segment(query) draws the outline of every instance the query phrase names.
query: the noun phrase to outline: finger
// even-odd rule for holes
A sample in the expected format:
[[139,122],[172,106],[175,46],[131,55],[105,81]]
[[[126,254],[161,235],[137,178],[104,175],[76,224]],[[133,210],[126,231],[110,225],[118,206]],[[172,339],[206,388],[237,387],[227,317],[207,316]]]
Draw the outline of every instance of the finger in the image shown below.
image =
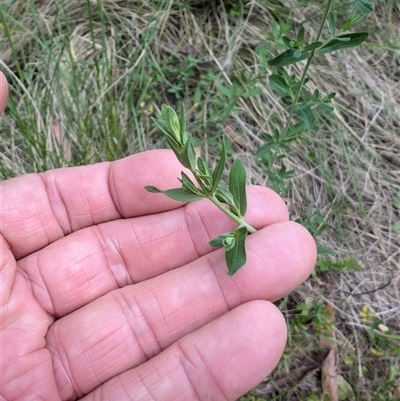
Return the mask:
[[167,401],[208,400],[235,400],[256,385],[269,374],[278,362],[286,343],[286,327],[282,315],[272,304],[261,301],[255,301],[240,306],[198,330],[186,336],[155,357],[139,367],[125,372],[110,380],[82,399],[86,401],[95,400],[114,400],[118,401],[141,400]]
[[8,84],[6,78],[2,72],[0,70],[0,115],[3,113],[6,105],[6,103],[8,96]]
[[[50,315],[62,316],[88,303],[112,290],[151,278],[177,267],[182,266],[211,251],[208,242],[223,232],[229,231],[235,224],[208,200],[187,204],[185,207],[159,214],[105,223],[76,232],[19,261],[18,265],[30,282],[31,289],[42,306]],[[246,220],[258,229],[288,219],[287,209],[283,201],[275,192],[263,187],[252,186],[248,188],[248,201],[249,205]]]
[[181,337],[197,329],[243,303],[259,299],[275,300],[287,294],[300,284],[311,272],[316,259],[315,243],[303,227],[292,222],[283,222],[271,225],[250,236],[247,245],[248,261],[245,267],[233,276],[227,276],[223,250],[217,250],[181,268],[173,270],[155,278],[111,292],[57,321],[50,327],[47,337],[47,344],[52,355],[58,387],[65,398],[76,397],[87,393],[119,373],[143,363],[159,353]]
[[178,186],[177,177],[182,169],[172,152],[167,150],[156,150],[141,153],[112,163],[102,163],[90,166],[53,170],[40,174],[32,174],[5,181],[0,184],[0,208],[2,212],[2,233],[16,256],[20,258],[41,248],[70,233],[79,229],[123,217],[130,217],[156,213],[179,207],[180,203],[171,200],[160,194],[152,194],[143,189],[147,184],[168,188]]

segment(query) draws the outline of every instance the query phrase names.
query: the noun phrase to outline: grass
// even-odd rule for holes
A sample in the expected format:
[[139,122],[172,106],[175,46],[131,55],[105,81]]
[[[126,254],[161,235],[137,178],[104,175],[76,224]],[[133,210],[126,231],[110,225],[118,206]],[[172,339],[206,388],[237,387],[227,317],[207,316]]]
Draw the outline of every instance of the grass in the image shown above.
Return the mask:
[[[254,0],[241,7],[241,1],[167,1],[155,0],[53,1],[14,0],[5,3],[0,11],[0,66],[11,84],[10,100],[5,115],[0,121],[0,175],[4,179],[30,172],[117,159],[139,151],[166,146],[151,120],[164,102],[174,106],[183,101],[189,111],[188,129],[194,133],[208,160],[214,161],[224,132],[232,144],[227,151],[243,159],[253,183],[264,185],[268,181],[254,154],[265,141],[265,134],[283,126],[287,115],[286,107],[268,87],[266,59],[281,49],[281,33],[290,32],[304,20],[307,35],[315,37],[323,7],[316,1]],[[335,256],[321,256],[314,275],[300,288],[278,303],[288,322],[290,339],[280,364],[270,377],[242,400],[320,400],[322,396],[320,366],[290,381],[283,380],[306,365],[305,361],[321,355],[321,339],[329,337],[338,348],[336,370],[341,379],[342,400],[400,400],[400,332],[398,323],[400,319],[399,265],[400,261],[400,48],[399,44],[400,6],[396,0],[376,1],[376,12],[363,21],[357,29],[371,32],[368,41],[360,47],[316,58],[310,69],[310,86],[326,94],[335,90],[334,113],[319,118],[318,127],[308,137],[308,143],[296,142],[288,153],[287,167],[295,171],[286,199],[293,219],[300,218],[307,227],[316,231],[326,222],[328,227],[318,238],[318,244],[335,250]],[[334,1],[342,15],[346,19],[345,1]],[[299,67],[288,67],[291,74],[302,75]],[[334,320],[330,319],[327,304],[333,309]],[[250,79],[264,73],[265,79]],[[281,391],[272,391],[275,383]]]

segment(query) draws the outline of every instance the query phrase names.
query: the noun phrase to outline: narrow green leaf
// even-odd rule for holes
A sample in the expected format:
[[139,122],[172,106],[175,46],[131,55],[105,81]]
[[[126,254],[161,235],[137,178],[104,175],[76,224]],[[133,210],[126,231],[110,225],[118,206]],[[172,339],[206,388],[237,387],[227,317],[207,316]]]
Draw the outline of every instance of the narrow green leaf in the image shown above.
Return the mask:
[[155,193],[163,193],[163,191],[158,188],[154,186],[145,186],[145,188],[148,192]]
[[154,186],[145,186],[145,188],[148,192],[155,193],[161,193],[165,195],[174,200],[186,202],[194,201],[203,199],[205,197],[197,193],[192,193],[188,190],[186,190],[182,188],[177,188],[166,190],[165,191],[158,188]]
[[163,104],[161,110],[164,124],[165,124],[168,129],[169,134],[173,136],[173,137],[178,143],[183,144],[182,139],[180,133],[180,124],[179,119],[174,109],[171,107],[165,104]]
[[304,47],[303,51],[307,52],[311,50],[315,49],[321,46],[323,43],[319,41],[315,42],[313,42],[308,45]]
[[364,13],[372,13],[375,9],[375,5],[372,1],[366,0],[356,0],[356,4],[360,11]]
[[329,104],[323,103],[319,103],[318,106],[321,109],[326,113],[329,113],[333,111],[334,109],[333,107],[328,105]]
[[196,170],[196,155],[194,147],[191,139],[188,139],[181,150],[177,156],[178,159],[182,165],[192,171]]
[[238,270],[245,265],[246,261],[245,241],[247,236],[247,229],[244,227],[240,227],[232,231],[235,235],[235,239],[234,246],[229,249],[225,250],[225,258],[228,268],[228,275],[232,275]]
[[216,238],[215,238],[210,241],[209,240],[209,245],[212,247],[216,247],[214,248],[221,247],[223,245],[221,236],[220,236]]
[[336,96],[336,92],[332,92],[330,93],[321,100],[324,102],[329,102]]
[[292,48],[292,44],[293,42],[290,38],[286,36],[282,36],[282,39],[284,43],[289,49]]
[[205,160],[201,157],[200,156],[197,160],[197,165],[198,171],[201,175],[206,176],[211,176],[211,172]]
[[171,135],[167,134],[166,133],[165,137],[170,147],[173,151],[178,159],[179,159],[179,156],[182,150],[182,149],[181,145],[176,142],[176,141]]
[[301,46],[302,42],[303,44],[305,33],[305,28],[302,26],[299,30],[297,37],[297,40]]
[[196,195],[202,196],[200,191],[195,185],[191,179],[182,171],[181,173],[181,177],[180,181],[182,184],[182,188],[185,192]]
[[234,202],[242,218],[245,214],[247,209],[246,184],[246,171],[240,159],[236,159],[232,165],[229,176],[229,190],[233,196]]
[[168,130],[166,126],[163,122],[163,121],[157,119],[153,117],[151,118],[154,123],[160,130],[162,132],[166,135],[168,135]]
[[277,152],[278,151],[280,147],[279,144],[275,144],[275,143],[271,141],[263,145],[259,148],[257,149],[256,154],[257,157],[262,158],[265,154],[267,152],[271,150],[275,152]]
[[234,198],[231,192],[225,188],[221,187],[220,187],[216,189],[215,195],[220,202],[228,204],[230,206],[234,206],[235,204]]
[[180,188],[173,188],[175,189],[171,189],[163,191],[162,192],[162,193],[172,199],[177,201],[188,202],[193,201],[200,200],[204,198],[204,196],[202,196],[191,193],[186,192],[184,189]]
[[329,248],[324,247],[320,246],[317,246],[317,254],[319,255],[326,254],[331,255],[335,255],[336,253],[336,252]]
[[213,184],[213,180],[212,175],[207,163],[206,162],[203,158],[199,157],[197,160],[197,171],[198,179],[200,179],[201,183],[206,187],[208,191],[211,191]]
[[238,91],[238,84],[235,82],[234,81],[231,87],[226,87],[223,85],[219,83],[218,86],[219,91],[220,89],[221,94],[230,97],[234,97],[237,95]]
[[243,98],[246,98],[253,97],[258,95],[262,92],[261,89],[257,88],[250,88],[245,92],[241,94],[242,99]]
[[306,103],[300,103],[296,105],[295,110],[296,113],[299,118],[304,122],[305,126],[307,129],[311,129],[314,125],[315,121],[315,116],[309,105]]
[[324,54],[347,48],[358,46],[368,38],[368,32],[355,32],[353,33],[343,34],[334,39],[330,40],[325,44],[318,50],[317,49],[318,54]]
[[279,67],[281,67],[297,63],[298,62],[304,60],[308,58],[310,54],[307,52],[302,53],[300,57],[296,57],[294,56],[295,50],[291,49],[288,49],[276,57],[271,60],[267,61],[270,66]]
[[271,74],[268,78],[270,88],[276,92],[279,96],[284,98],[285,97],[290,96],[290,87],[282,76],[275,74]]
[[180,135],[183,143],[186,143],[188,139],[188,137],[186,131],[186,115],[184,103],[182,101],[180,109]]
[[298,138],[301,138],[301,135],[305,133],[307,129],[304,122],[302,121],[299,122],[295,124],[290,124],[288,130],[287,134],[285,138],[285,142],[290,142]]
[[214,194],[221,180],[223,173],[225,165],[226,159],[226,152],[225,137],[223,137],[221,151],[220,149],[219,159],[215,168],[213,172],[212,171],[213,185],[211,191]]

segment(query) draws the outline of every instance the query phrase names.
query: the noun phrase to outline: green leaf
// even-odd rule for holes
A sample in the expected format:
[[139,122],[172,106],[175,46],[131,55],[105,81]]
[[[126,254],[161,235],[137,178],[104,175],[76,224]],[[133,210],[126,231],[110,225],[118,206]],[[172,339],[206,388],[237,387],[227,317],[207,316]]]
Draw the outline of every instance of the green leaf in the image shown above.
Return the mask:
[[317,254],[319,255],[326,254],[331,255],[335,255],[336,252],[329,248],[324,247],[320,246],[317,246]]
[[164,122],[153,117],[151,119],[160,130],[160,131],[164,133],[162,134],[169,135],[168,130],[168,129],[164,123],[162,123]]
[[195,194],[186,192],[184,189],[180,188],[176,188],[163,191],[153,186],[146,186],[145,189],[150,192],[155,193],[161,193],[176,201],[188,202],[193,201],[200,200],[204,198],[204,196],[196,195]]
[[337,378],[338,396],[341,401],[347,400],[354,399],[354,392],[350,384],[340,375],[338,375]]
[[214,181],[207,163],[201,156],[197,160],[197,171],[198,177],[205,186],[206,186],[208,191],[211,191],[213,184]]
[[189,177],[182,171],[181,174],[181,179],[179,180],[182,184],[182,189],[187,193],[202,196],[201,192],[200,191],[195,185]]
[[300,103],[295,106],[295,111],[298,117],[304,122],[305,126],[307,129],[311,129],[314,125],[315,121],[315,116],[309,105],[306,103]]
[[220,187],[216,189],[215,195],[220,202],[228,204],[229,206],[233,206],[235,205],[234,198],[231,192],[225,188],[221,187]]
[[225,165],[226,159],[226,152],[225,137],[223,137],[222,145],[219,156],[219,159],[215,168],[213,172],[212,171],[213,185],[211,191],[213,193],[215,192],[221,180],[223,173]]
[[284,43],[289,49],[293,47],[293,43],[295,43],[290,38],[286,36],[282,36],[282,39]]
[[372,13],[375,9],[375,5],[372,1],[364,0],[356,0],[356,4],[360,11],[364,13]]
[[357,46],[363,42],[368,38],[368,32],[355,32],[353,33],[343,34],[331,40],[326,43],[318,50],[317,49],[318,54],[324,54],[347,48],[349,48]]
[[224,246],[224,247],[226,251],[231,249],[235,246],[236,238],[234,232],[230,232],[221,235],[218,237],[214,239],[209,242],[209,245],[213,247],[219,247]]
[[246,261],[245,241],[247,236],[247,229],[244,227],[239,227],[231,232],[235,234],[235,239],[234,246],[229,249],[226,249],[225,254],[225,258],[228,268],[228,275],[232,275],[238,270],[245,265]]
[[224,242],[224,240],[231,234],[229,233],[225,234],[223,234],[215,238],[208,242],[211,247],[219,247],[223,246]]
[[297,42],[298,40],[299,44],[302,44],[304,40],[305,32],[305,28],[302,26],[299,30],[297,37]]
[[168,134],[165,134],[166,139],[171,148],[174,152],[177,158],[179,158],[179,155],[182,149],[182,147],[171,135],[167,133]]
[[198,172],[201,174],[199,175],[207,176],[211,176],[211,172],[205,160],[201,157],[200,156],[197,160],[197,164]]
[[302,51],[299,47],[298,50],[297,48],[293,54],[294,57],[299,58],[300,58],[302,54]]
[[246,172],[244,167],[240,159],[236,159],[232,165],[229,175],[229,190],[233,196],[234,202],[240,214],[239,218],[245,215],[247,208],[246,185]]
[[400,231],[400,221],[395,222],[393,225],[392,223],[391,229],[394,231]]
[[199,157],[197,160],[197,171],[198,177],[201,181],[201,183],[205,185],[208,191],[211,191],[213,183],[213,180],[211,172],[206,162],[203,158]]
[[290,142],[296,139],[301,137],[301,135],[307,131],[307,129],[303,121],[301,121],[294,125],[292,124],[289,125],[287,134],[285,138],[285,142]]
[[253,97],[258,95],[262,92],[261,89],[257,88],[251,88],[247,90],[243,93],[241,95],[242,98],[246,98]]
[[180,109],[180,135],[182,139],[182,142],[185,143],[187,142],[188,138],[186,131],[186,116],[185,107],[182,101]]
[[336,96],[336,92],[332,92],[330,93],[321,100],[324,102],[329,102]]
[[335,23],[335,19],[334,15],[332,11],[330,11],[328,15],[328,23],[330,31],[332,35],[335,35],[336,31]]
[[333,107],[328,105],[325,103],[319,103],[318,106],[320,108],[326,113],[329,113],[333,111],[334,109]]
[[191,139],[190,139],[188,140],[187,140],[182,149],[177,156],[178,159],[182,165],[192,171],[196,170],[196,155],[194,147]]
[[179,119],[174,109],[171,107],[165,104],[163,104],[161,109],[161,113],[163,118],[164,123],[168,129],[169,134],[180,144],[183,144],[182,138],[180,134],[180,124]]
[[238,83],[234,81],[230,87],[226,87],[220,83],[218,83],[218,88],[223,95],[230,97],[234,97],[238,96],[239,92],[239,88]]
[[291,95],[290,88],[285,79],[281,76],[276,74],[271,74],[268,78],[270,88],[276,92],[280,97],[286,97]]
[[155,193],[163,193],[163,190],[160,189],[154,186],[145,186],[145,188],[148,192]]
[[297,63],[298,62],[304,60],[308,58],[310,54],[307,52],[302,53],[300,57],[296,57],[294,56],[295,50],[291,49],[288,49],[276,57],[271,60],[267,61],[270,66],[279,67],[281,67]]
[[319,41],[315,42],[313,42],[308,45],[304,47],[303,51],[306,51],[307,52],[316,48],[320,47],[323,43]]

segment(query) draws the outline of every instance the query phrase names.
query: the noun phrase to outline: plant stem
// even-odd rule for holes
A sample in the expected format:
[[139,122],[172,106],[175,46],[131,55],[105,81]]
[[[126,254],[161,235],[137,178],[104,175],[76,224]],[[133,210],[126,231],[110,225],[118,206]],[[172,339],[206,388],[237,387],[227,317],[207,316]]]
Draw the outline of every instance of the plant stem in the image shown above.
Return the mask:
[[[282,140],[286,136],[293,116],[295,111],[295,107],[299,99],[302,88],[303,88],[305,79],[315,53],[316,48],[312,50],[306,64],[301,77],[299,86],[297,91],[293,102],[291,106],[290,113],[285,126],[284,130],[282,134]],[[322,20],[316,37],[315,42],[319,41],[321,35],[327,19],[331,6],[333,0],[328,0]]]
[[216,206],[229,217],[236,222],[241,226],[246,228],[250,233],[255,233],[257,230],[246,222],[245,220],[232,213],[231,211],[224,206],[224,204],[219,201],[203,184],[197,173],[197,171],[191,171],[196,180],[200,186],[204,195]]
[[220,202],[215,196],[216,195],[211,195],[207,198],[212,202],[222,211],[229,217],[236,222],[241,226],[246,228],[250,233],[255,233],[257,230],[246,222],[246,221],[239,217],[235,215]]
[[[293,117],[295,112],[295,107],[298,102],[302,88],[303,88],[306,77],[313,58],[315,54],[316,49],[312,49],[309,56],[301,77],[299,86],[294,99],[291,105],[289,115],[285,126],[280,139],[284,139],[287,134]],[[333,0],[327,0],[327,2],[324,13],[314,42],[318,42],[321,36],[324,27],[327,20],[328,16]],[[276,153],[273,155],[273,159],[270,165],[273,166],[276,159],[277,154]]]

